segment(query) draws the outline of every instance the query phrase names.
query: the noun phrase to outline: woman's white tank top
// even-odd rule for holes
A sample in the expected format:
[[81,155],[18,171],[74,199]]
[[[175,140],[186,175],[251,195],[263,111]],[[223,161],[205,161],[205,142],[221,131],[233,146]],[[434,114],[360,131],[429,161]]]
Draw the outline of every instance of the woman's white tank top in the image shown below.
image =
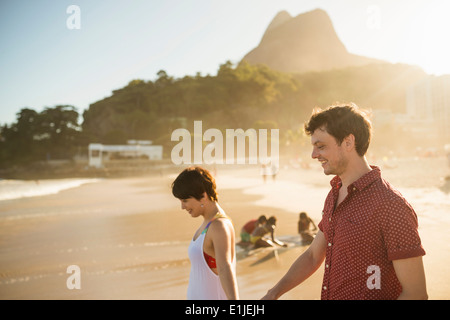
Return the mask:
[[[196,240],[192,239],[188,249],[188,253],[191,264],[189,283],[187,293],[187,300],[228,300],[221,284],[219,276],[212,271],[205,260],[203,252],[203,246],[207,230],[212,221],[211,221]],[[233,257],[232,267],[235,273],[236,267],[236,256]]]

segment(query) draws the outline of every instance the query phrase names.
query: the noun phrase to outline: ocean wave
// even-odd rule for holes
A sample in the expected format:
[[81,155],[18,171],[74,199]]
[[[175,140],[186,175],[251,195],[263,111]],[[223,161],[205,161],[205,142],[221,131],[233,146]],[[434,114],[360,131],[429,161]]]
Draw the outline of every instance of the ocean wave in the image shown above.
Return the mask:
[[49,180],[33,180],[29,181],[21,180],[0,180],[0,201],[17,199],[29,197],[41,196],[55,194],[59,193],[60,191],[78,187],[84,184],[97,182],[101,179],[53,179]]

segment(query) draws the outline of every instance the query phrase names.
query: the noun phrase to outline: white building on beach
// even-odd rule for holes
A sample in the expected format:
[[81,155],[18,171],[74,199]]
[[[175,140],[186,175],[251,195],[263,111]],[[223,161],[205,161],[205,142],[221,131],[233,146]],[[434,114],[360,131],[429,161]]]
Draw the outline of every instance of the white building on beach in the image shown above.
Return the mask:
[[162,160],[163,152],[163,147],[158,145],[152,145],[150,141],[143,141],[129,140],[127,145],[106,145],[94,143],[89,144],[89,166],[100,168],[104,166],[104,162],[110,160],[111,157],[128,159],[135,158],[146,158],[149,160]]

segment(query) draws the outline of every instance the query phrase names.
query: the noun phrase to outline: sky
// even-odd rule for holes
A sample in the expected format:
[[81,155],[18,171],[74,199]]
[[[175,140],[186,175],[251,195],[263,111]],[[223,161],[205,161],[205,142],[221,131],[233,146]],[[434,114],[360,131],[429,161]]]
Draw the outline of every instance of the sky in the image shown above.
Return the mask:
[[[112,91],[126,86],[132,79],[156,80],[158,71],[164,70],[171,76],[177,78],[198,73],[215,75],[220,65],[229,60],[236,64],[251,50],[257,46],[268,25],[278,12],[286,10],[292,17],[317,8],[325,10],[330,17],[337,34],[349,52],[391,62],[417,65],[430,75],[450,74],[450,18],[450,1],[444,0],[186,0],[1,0],[0,5],[0,124],[16,122],[16,113],[26,107],[39,111],[62,104],[74,105],[80,114],[93,103],[112,95]],[[74,4],[80,11],[67,10]]]

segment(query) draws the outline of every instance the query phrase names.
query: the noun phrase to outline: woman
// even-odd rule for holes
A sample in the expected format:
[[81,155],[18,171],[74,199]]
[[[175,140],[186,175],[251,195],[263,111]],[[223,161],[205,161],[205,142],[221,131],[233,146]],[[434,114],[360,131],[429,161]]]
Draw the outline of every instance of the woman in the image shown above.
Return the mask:
[[187,296],[188,300],[212,300],[239,299],[236,277],[235,236],[234,228],[230,219],[219,205],[215,181],[209,171],[200,167],[192,167],[182,171],[172,184],[172,194],[181,201],[181,208],[189,213],[193,218],[202,217],[203,222],[195,234],[189,246],[188,252],[191,263],[191,268]]

